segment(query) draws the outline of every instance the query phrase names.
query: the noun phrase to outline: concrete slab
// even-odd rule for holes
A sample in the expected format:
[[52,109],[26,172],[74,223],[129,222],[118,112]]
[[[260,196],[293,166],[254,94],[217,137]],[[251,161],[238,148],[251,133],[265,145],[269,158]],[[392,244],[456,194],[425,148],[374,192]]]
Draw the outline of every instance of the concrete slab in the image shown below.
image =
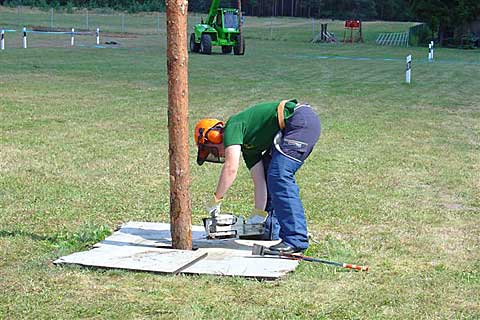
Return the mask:
[[254,242],[267,246],[277,243],[273,241],[261,241],[230,239],[216,240],[207,240],[203,226],[192,226],[193,251],[186,251],[169,249],[171,245],[170,225],[165,223],[137,222],[127,222],[117,231],[103,241],[95,245],[92,250],[73,254],[53,261],[57,264],[78,264],[83,265],[157,272],[237,276],[268,279],[277,279],[296,269],[298,261],[291,260],[274,257],[258,257],[250,255]]

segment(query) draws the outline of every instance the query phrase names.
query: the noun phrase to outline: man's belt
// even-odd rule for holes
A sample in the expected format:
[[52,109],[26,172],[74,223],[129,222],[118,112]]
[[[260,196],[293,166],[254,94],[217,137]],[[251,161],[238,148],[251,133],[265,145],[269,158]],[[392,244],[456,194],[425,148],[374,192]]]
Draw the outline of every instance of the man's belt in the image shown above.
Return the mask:
[[289,100],[282,100],[277,107],[277,115],[278,123],[280,130],[283,130],[285,128],[284,109],[285,105]]

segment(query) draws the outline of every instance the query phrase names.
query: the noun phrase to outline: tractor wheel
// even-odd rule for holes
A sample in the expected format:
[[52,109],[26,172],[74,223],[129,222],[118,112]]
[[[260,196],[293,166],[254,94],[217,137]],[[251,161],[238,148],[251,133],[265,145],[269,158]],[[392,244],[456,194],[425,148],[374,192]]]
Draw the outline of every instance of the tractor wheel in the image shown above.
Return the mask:
[[226,54],[230,54],[232,51],[232,46],[222,46],[222,53]]
[[[243,36],[238,35],[236,38],[237,41],[233,49],[235,55],[244,55],[245,51],[245,40]],[[240,53],[240,40],[242,43],[242,50]]]
[[190,52],[193,52],[198,53],[200,50],[200,44],[197,44],[195,41],[195,36],[193,32],[190,37]]
[[208,34],[202,34],[201,39],[200,47],[201,53],[210,55],[212,50],[211,36]]

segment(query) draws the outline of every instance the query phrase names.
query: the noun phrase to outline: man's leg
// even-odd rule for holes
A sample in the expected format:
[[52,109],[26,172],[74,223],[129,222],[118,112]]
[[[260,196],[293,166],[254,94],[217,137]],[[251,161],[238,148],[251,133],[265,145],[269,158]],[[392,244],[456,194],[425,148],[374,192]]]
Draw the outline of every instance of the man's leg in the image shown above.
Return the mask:
[[295,111],[293,116],[287,121],[282,140],[280,144],[273,151],[267,178],[267,184],[275,214],[280,225],[280,231],[279,235],[283,242],[295,250],[305,250],[308,246],[308,241],[307,228],[303,206],[300,198],[299,189],[295,181],[295,173],[301,166],[305,160],[310,154],[320,135],[321,129],[320,121],[313,109],[308,106],[301,106]]
[[280,226],[279,236],[284,243],[297,250],[305,250],[308,246],[307,226],[303,207],[300,198],[299,189],[296,184],[294,176],[296,172],[303,163],[290,159],[276,150],[273,150],[272,159],[270,164],[267,181],[270,193],[272,203],[276,217]]
[[[264,235],[263,240],[278,240],[279,238],[280,225],[279,225],[272,203],[269,188],[267,182],[267,202],[265,210],[268,214],[267,218],[265,222],[265,231]],[[269,151],[264,154],[262,161],[264,166],[265,176],[265,180],[267,181],[268,174],[268,170],[271,160],[271,152]]]

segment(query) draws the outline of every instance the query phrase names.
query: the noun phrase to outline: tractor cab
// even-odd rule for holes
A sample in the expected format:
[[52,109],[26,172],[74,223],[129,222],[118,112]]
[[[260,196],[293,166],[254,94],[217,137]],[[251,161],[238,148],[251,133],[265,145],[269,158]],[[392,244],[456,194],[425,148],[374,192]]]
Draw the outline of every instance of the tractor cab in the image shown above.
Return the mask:
[[[219,29],[223,28],[228,30],[229,31],[238,31],[238,19],[237,10],[235,9],[218,9],[216,19],[216,24]],[[232,30],[229,29],[234,29]]]
[[222,53],[227,54],[233,51],[235,55],[244,55],[244,41],[243,36],[240,35],[239,16],[239,11],[235,8],[219,8],[218,5],[220,1],[218,0],[213,0],[206,22],[202,21],[194,27],[194,31],[191,35],[190,40],[190,52],[199,52],[205,54],[211,54],[213,46],[221,46],[222,50]]
[[218,9],[213,28],[217,31],[217,38],[230,40],[231,36],[239,34],[238,22],[237,9]]

